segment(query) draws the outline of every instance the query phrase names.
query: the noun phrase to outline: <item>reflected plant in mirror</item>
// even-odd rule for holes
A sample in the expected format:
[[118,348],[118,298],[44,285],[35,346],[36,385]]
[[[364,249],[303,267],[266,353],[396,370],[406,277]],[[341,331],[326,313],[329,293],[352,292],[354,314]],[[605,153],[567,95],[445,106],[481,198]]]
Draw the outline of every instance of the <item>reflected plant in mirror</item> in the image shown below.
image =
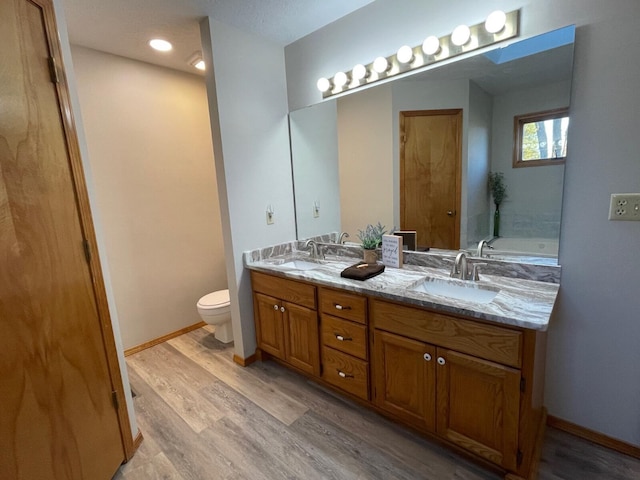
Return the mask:
[[495,207],[494,217],[493,236],[495,237],[499,237],[500,221],[500,212],[499,208],[503,201],[507,197],[506,186],[504,183],[504,174],[501,172],[490,172],[488,180],[489,188]]

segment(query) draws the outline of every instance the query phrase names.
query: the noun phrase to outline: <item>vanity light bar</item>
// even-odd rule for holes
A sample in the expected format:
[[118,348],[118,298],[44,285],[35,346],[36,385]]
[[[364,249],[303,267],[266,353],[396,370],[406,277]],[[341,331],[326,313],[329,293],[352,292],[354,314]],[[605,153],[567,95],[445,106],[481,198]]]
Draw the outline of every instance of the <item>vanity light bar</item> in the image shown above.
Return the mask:
[[493,12],[488,16],[487,20],[472,26],[460,25],[450,34],[441,37],[429,36],[423,44],[414,47],[402,46],[397,53],[387,57],[378,57],[372,62],[366,65],[358,64],[349,73],[339,72],[330,78],[320,78],[317,85],[324,98],[330,97],[356,88],[411,71],[420,69],[453,57],[498,43],[518,36],[519,20],[519,9],[505,14],[500,11]]

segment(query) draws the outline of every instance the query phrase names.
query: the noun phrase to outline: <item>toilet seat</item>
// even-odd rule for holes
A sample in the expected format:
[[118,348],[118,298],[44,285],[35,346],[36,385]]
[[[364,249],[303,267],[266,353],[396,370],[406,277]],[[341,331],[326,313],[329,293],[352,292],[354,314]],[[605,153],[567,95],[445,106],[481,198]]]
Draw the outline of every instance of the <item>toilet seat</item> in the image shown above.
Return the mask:
[[229,289],[224,289],[226,290],[221,290],[210,293],[202,297],[197,303],[197,307],[204,310],[209,310],[218,309],[230,306]]

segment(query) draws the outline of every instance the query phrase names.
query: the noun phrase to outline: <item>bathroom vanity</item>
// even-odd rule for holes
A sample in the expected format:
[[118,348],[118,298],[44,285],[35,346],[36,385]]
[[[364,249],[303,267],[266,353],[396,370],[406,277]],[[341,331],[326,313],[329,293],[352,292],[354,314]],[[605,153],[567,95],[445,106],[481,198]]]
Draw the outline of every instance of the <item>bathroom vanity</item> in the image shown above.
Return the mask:
[[[315,263],[293,253],[247,262],[251,275],[259,359],[272,358],[395,420],[434,438],[505,474],[507,478],[533,478],[544,428],[543,390],[546,329],[558,291],[559,284],[482,274],[479,282],[453,282],[445,269],[408,265],[401,269],[387,268],[383,274],[363,282],[341,278],[340,272],[355,261],[351,258]],[[455,287],[435,295],[422,285],[427,281]],[[468,301],[465,288],[493,291],[490,301],[471,293]]]

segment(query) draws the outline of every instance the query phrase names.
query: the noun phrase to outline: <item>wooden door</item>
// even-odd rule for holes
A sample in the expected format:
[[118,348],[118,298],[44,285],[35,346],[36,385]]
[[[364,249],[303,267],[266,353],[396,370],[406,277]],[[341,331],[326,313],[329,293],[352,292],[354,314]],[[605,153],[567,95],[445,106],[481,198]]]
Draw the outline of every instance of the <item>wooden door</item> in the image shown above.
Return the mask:
[[400,124],[400,196],[401,230],[417,230],[417,241],[419,246],[448,249],[458,249],[460,244],[460,224],[459,215],[461,198],[460,187],[462,116],[462,110],[436,110],[432,111],[401,111]]
[[493,462],[513,471],[517,469],[518,428],[520,388],[520,371],[515,369],[446,349],[438,348],[437,385],[437,433],[449,440]]
[[262,350],[284,361],[286,357],[283,316],[280,310],[282,302],[279,299],[259,293],[254,293],[254,307],[256,314],[256,330],[258,347]]
[[283,302],[284,312],[286,360],[292,365],[308,373],[320,376],[319,337],[319,330],[317,316],[317,312],[308,308],[286,302]]
[[435,385],[436,377],[435,360],[436,348],[428,344],[379,330],[375,330],[374,337],[374,362],[375,402],[381,408],[419,427],[435,431],[435,411],[436,400]]
[[[61,60],[51,0],[3,0],[0,6],[0,243],[0,479],[110,479],[125,458],[126,436],[131,440],[115,347],[97,257],[90,261],[86,253],[95,242]],[[125,413],[118,413],[114,398],[119,398]],[[57,58],[54,76],[50,69],[50,58]]]

